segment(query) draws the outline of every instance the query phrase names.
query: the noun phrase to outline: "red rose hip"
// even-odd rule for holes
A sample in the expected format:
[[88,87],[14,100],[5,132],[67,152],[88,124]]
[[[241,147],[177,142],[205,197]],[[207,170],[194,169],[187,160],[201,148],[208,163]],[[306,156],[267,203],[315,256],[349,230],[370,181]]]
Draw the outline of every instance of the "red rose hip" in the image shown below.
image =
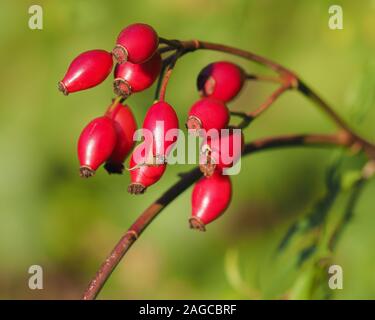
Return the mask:
[[242,131],[238,129],[229,128],[221,131],[219,135],[212,137],[209,134],[202,143],[201,150],[203,154],[200,160],[200,168],[203,174],[208,177],[214,174],[215,170],[221,173],[226,169],[228,169],[234,166],[240,158],[244,147],[244,137]]
[[202,96],[215,98],[227,102],[235,98],[242,89],[246,75],[242,68],[230,62],[224,61],[221,61],[212,63],[202,69],[197,78],[197,86]]
[[89,177],[93,175],[99,166],[105,162],[109,158],[113,151],[116,144],[116,131],[114,125],[113,120],[105,116],[103,116],[93,120],[85,127],[80,136],[78,142],[78,156],[80,164],[80,173],[81,177]]
[[148,110],[144,120],[142,128],[152,134],[152,152],[154,157],[160,162],[164,162],[171,145],[172,145],[177,141],[178,131],[178,118],[176,113],[172,106],[162,100],[153,104]]
[[90,50],[82,53],[73,60],[68,69],[63,79],[59,82],[58,87],[60,91],[67,95],[70,93],[87,89],[96,86],[105,80],[111,71],[113,66],[112,54],[104,50]]
[[133,114],[129,106],[125,106],[120,103],[113,107],[111,106],[106,113],[106,116],[113,120],[116,133],[116,143],[113,151],[111,155],[107,161],[104,166],[108,173],[116,173],[121,174],[124,168],[123,163],[126,158],[134,146],[135,141],[133,139],[134,134],[137,129],[137,125]]
[[226,175],[222,175],[218,172],[216,172],[210,177],[202,177],[194,186],[192,194],[192,216],[189,221],[191,228],[196,229],[201,231],[205,231],[205,226],[220,216],[227,208],[230,202],[232,193],[232,189],[230,177]]
[[114,75],[114,80],[113,84],[115,93],[124,97],[124,98],[128,97],[132,93],[139,92],[144,90],[148,88],[154,83],[157,78],[159,74],[161,69],[162,63],[161,57],[159,53],[155,53],[151,59],[141,64],[135,64],[130,62],[126,62],[122,64],[117,64],[115,68]]
[[230,118],[230,114],[228,109],[224,102],[215,99],[209,98],[202,98],[193,105],[190,109],[188,115],[188,119],[186,123],[187,128],[196,132],[202,129],[207,131],[211,129],[215,129],[220,130],[227,127]]
[[[145,152],[147,149],[143,144],[139,144],[135,149],[130,160],[130,171],[131,183],[128,187],[128,192],[132,194],[140,194],[144,193],[147,188],[155,183],[160,180],[166,169],[166,164],[154,165],[149,165],[145,164],[145,160],[141,161],[141,163],[139,159],[136,159],[136,155],[139,154],[143,157],[145,157]],[[145,148],[138,153],[139,150],[139,148]]]
[[122,30],[118,36],[115,47],[112,52],[117,62],[121,64],[127,61],[138,64],[147,61],[154,54],[157,49],[159,41],[158,35],[154,29],[150,26],[146,24],[140,23],[136,23],[128,26]]

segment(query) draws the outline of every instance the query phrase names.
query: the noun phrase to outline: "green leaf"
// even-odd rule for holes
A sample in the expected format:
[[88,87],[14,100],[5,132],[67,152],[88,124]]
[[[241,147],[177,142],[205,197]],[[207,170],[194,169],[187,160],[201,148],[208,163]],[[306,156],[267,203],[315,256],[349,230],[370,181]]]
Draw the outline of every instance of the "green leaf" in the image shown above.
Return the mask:
[[362,179],[362,171],[358,170],[352,170],[343,174],[341,181],[341,188],[344,190],[348,190],[352,188],[358,181]]

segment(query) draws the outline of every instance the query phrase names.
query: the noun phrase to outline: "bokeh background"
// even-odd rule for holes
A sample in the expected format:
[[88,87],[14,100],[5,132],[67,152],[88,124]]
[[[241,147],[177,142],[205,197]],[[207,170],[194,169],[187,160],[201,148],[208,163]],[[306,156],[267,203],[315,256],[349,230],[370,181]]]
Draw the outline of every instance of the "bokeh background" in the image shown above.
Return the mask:
[[[136,217],[178,178],[177,174],[193,166],[170,166],[163,179],[143,196],[135,197],[126,193],[129,176],[110,176],[101,168],[94,179],[79,179],[76,143],[81,130],[93,118],[102,114],[113,96],[110,77],[99,87],[65,97],[55,88],[71,60],[82,51],[95,48],[112,49],[117,33],[125,26],[134,22],[150,23],[164,38],[201,39],[233,45],[262,54],[293,69],[322,94],[357,131],[374,141],[375,137],[373,96],[375,48],[375,1],[334,1],[343,7],[344,30],[329,30],[328,23],[330,1],[223,0],[55,1],[2,0],[0,6],[0,250],[0,299],[78,299],[91,278],[114,245]],[[287,250],[277,253],[277,247],[291,225],[307,216],[314,205],[325,193],[325,173],[338,151],[300,148],[268,151],[243,158],[241,173],[233,178],[234,194],[232,204],[225,214],[203,233],[193,232],[188,227],[191,189],[184,193],[157,218],[136,243],[111,277],[99,297],[103,299],[178,299],[327,298],[327,294],[312,289],[310,276],[315,264],[308,259],[300,266],[295,262],[309,236],[297,235]],[[372,247],[375,241],[374,183],[369,181],[356,206],[354,217],[346,227],[330,260],[344,269],[344,289],[330,292],[330,298],[375,299],[375,252]],[[247,130],[246,141],[282,133],[313,132],[333,132],[335,128],[323,113],[298,94],[291,92],[282,97],[273,108]],[[177,109],[182,124],[189,107],[198,97],[195,87],[196,74],[208,63],[217,59],[232,59],[251,72],[268,72],[259,66],[219,53],[204,51],[186,55],[178,64],[171,80],[166,99]],[[249,83],[241,96],[229,106],[235,110],[248,110],[260,103],[274,88],[266,84]],[[139,125],[153,98],[153,89],[128,99]],[[27,286],[29,265],[40,264],[44,271],[44,289],[32,291]],[[44,30],[30,30],[28,9],[31,4],[40,4],[44,11]],[[326,230],[340,216],[348,194],[343,192],[329,211],[330,217],[319,230]],[[365,116],[361,122],[353,120],[356,108],[363,110],[366,105]],[[327,278],[323,275],[318,285],[327,287]]]

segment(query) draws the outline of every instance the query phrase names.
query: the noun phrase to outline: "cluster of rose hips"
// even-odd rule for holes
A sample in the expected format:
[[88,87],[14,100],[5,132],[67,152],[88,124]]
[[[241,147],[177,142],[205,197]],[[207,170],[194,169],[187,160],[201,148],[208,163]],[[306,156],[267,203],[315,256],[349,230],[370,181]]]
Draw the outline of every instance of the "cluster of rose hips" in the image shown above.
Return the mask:
[[[93,87],[104,81],[112,71],[115,60],[113,88],[117,97],[108,108],[104,115],[93,120],[82,131],[78,143],[78,156],[80,164],[80,176],[90,178],[103,163],[108,173],[122,173],[124,169],[124,161],[132,151],[129,166],[131,181],[127,191],[133,194],[140,194],[160,179],[166,170],[168,153],[178,138],[166,139],[166,132],[179,127],[177,115],[172,106],[165,102],[164,98],[154,102],[147,112],[141,128],[152,133],[153,142],[151,150],[144,146],[145,140],[134,149],[134,134],[138,128],[130,106],[122,104],[129,95],[145,90],[150,87],[160,75],[163,61],[159,51],[159,37],[151,26],[139,22],[128,26],[121,31],[112,52],[101,50],[90,50],[79,55],[71,63],[63,79],[59,82],[58,87],[65,95]],[[229,204],[232,192],[230,177],[222,172],[233,166],[240,157],[242,149],[236,151],[233,147],[236,130],[228,130],[214,139],[205,133],[212,129],[219,130],[229,128],[230,113],[226,104],[237,96],[243,86],[246,76],[244,71],[237,65],[222,60],[206,66],[199,74],[197,84],[201,97],[189,110],[186,126],[190,132],[205,137],[203,149],[207,161],[200,166],[204,175],[194,186],[192,196],[192,216],[189,221],[192,228],[205,230],[205,226],[223,213]],[[233,161],[229,164],[223,161],[220,147],[224,142],[229,148]],[[149,162],[139,163],[135,155],[141,153],[146,159],[148,151],[153,161]],[[241,132],[241,145],[243,148],[243,137]],[[163,130],[158,126],[163,122]]]

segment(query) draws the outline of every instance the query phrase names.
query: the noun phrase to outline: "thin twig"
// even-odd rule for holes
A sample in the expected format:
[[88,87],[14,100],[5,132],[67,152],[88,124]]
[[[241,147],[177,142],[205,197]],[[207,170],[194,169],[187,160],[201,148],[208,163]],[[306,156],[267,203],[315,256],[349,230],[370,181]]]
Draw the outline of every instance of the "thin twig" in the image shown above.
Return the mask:
[[161,54],[167,53],[167,52],[175,50],[175,47],[169,46],[165,46],[160,48],[159,47],[158,52]]
[[105,113],[107,115],[111,113],[116,107],[119,103],[122,104],[123,104],[123,103],[126,99],[121,96],[116,96],[113,100],[112,98],[112,102],[111,104],[107,109]]
[[252,52],[229,46],[220,44],[197,40],[183,41],[162,39],[161,42],[174,47],[180,51],[182,47],[186,52],[191,52],[202,49],[223,52],[241,57],[265,66],[278,73],[286,86],[297,90],[308,98],[322,109],[339,127],[347,132],[353,140],[353,143],[357,143],[359,147],[363,148],[370,158],[375,159],[375,146],[371,143],[354,132],[340,116],[316,93],[291,70],[269,59]]
[[242,120],[239,125],[235,126],[231,126],[236,128],[241,129],[247,128],[249,124],[250,124],[253,119],[253,118],[249,116],[246,112],[239,111],[235,111],[231,110],[230,113],[231,116],[236,116],[242,118]]
[[162,65],[159,77],[157,83],[154,96],[154,100],[158,100],[160,93],[161,86],[164,76],[166,70],[171,61],[171,58],[173,55],[170,56],[164,59]]
[[329,105],[292,71],[276,62],[264,57],[248,51],[226,45],[220,44],[197,40],[193,40],[189,41],[180,41],[177,46],[174,42],[170,45],[175,45],[177,49],[182,47],[188,51],[193,51],[201,49],[211,50],[223,52],[241,57],[268,67],[278,73],[290,88],[294,88],[300,92],[321,108],[338,126],[346,131],[357,144],[365,150],[369,157],[375,160],[375,146],[371,143],[354,132],[347,124]]
[[246,79],[249,80],[261,81],[275,83],[283,84],[284,82],[284,80],[280,77],[276,77],[272,76],[262,75],[247,73],[246,75]]
[[266,101],[261,104],[257,109],[249,113],[248,112],[248,116],[254,119],[267,110],[277,99],[279,97],[286,91],[290,88],[284,85],[282,86],[281,86],[272,93],[271,95],[267,97]]
[[[95,299],[98,294],[111,274],[128,250],[157,215],[170,203],[191,186],[195,182],[200,178],[202,174],[198,167],[193,169],[189,172],[183,175],[178,182],[173,185],[158,199],[143,212],[118,242],[110,254],[104,262],[95,276],[90,283],[82,298],[82,299],[87,300]],[[303,146],[349,146],[348,141],[345,137],[340,134],[330,135],[307,134],[305,135],[287,135],[260,139],[246,145],[244,149],[243,156],[257,152],[275,148]]]
[[240,129],[243,129],[248,127],[252,121],[258,117],[266,111],[277,99],[279,97],[290,88],[284,84],[277,89],[269,96],[267,98],[256,110],[247,113],[238,111],[231,111],[230,114],[233,115],[237,116],[242,118],[242,119],[241,123],[237,126],[236,127]]
[[171,57],[171,60],[169,64],[167,65],[166,70],[163,76],[160,89],[159,96],[159,101],[164,101],[165,99],[166,90],[172,73],[176,63],[179,58],[183,53],[183,51],[181,50],[177,50],[175,54]]
[[354,142],[358,144],[359,146],[364,148],[365,151],[370,158],[375,159],[375,146],[371,143],[354,132],[338,114],[330,107],[326,101],[325,101],[317,94],[303,82],[299,79],[297,90],[307,97],[318,106],[333,119],[335,123],[349,134]]
[[182,47],[181,42],[178,40],[173,40],[167,39],[160,37],[159,38],[159,43],[161,44],[165,44],[169,46],[173,47],[177,49],[181,49]]

